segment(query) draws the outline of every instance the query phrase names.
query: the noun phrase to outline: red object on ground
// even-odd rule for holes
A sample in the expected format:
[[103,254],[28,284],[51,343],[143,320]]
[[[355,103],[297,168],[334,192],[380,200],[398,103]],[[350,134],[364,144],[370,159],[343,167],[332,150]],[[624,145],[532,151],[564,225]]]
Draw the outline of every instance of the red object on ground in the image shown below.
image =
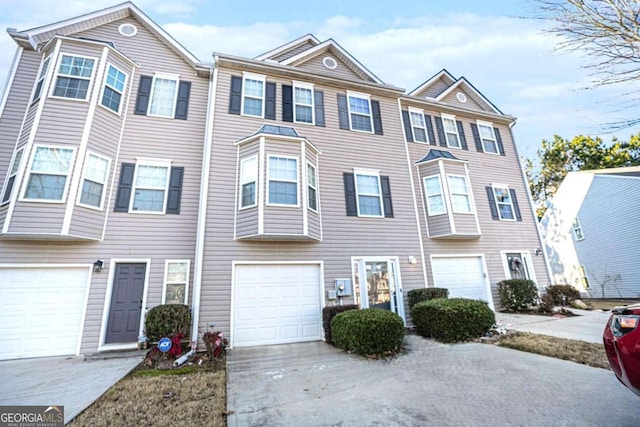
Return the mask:
[[635,304],[624,307],[617,307],[612,310],[612,314],[604,329],[603,336],[604,345],[611,368],[618,379],[627,387],[636,394],[640,396],[640,304]]

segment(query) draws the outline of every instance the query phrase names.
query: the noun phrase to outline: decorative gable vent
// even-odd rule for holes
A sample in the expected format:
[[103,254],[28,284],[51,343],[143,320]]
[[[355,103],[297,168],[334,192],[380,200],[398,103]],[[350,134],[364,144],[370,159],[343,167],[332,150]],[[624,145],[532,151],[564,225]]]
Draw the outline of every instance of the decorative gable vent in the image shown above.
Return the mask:
[[335,59],[331,57],[327,57],[323,58],[322,62],[325,67],[329,69],[333,69],[337,68],[337,63]]
[[467,98],[465,94],[461,92],[459,92],[456,94],[456,98],[459,102],[464,103],[468,102],[467,101]]
[[137,33],[137,28],[133,24],[127,23],[123,23],[125,24],[120,25],[118,29],[119,33],[124,36],[128,37],[132,37],[136,35]]

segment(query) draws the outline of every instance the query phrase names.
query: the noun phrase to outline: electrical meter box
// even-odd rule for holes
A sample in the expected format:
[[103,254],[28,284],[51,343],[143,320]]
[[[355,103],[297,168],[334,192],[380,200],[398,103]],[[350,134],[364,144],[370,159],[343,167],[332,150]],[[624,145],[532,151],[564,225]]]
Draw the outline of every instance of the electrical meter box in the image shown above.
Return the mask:
[[352,294],[352,286],[351,279],[336,279],[335,282],[336,294],[340,297],[347,296],[351,296]]

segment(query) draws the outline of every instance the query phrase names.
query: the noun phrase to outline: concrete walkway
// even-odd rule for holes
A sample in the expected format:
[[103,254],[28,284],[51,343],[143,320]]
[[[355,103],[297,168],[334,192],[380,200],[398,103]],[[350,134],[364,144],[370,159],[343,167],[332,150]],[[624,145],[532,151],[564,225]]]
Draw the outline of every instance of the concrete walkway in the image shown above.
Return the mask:
[[65,425],[71,420],[101,396],[142,361],[142,357],[136,353],[131,357],[91,360],[86,360],[82,357],[54,357],[0,361],[0,405],[52,405],[64,406]]
[[444,425],[477,426],[637,426],[640,418],[639,399],[618,382],[611,371],[486,344],[474,343],[446,345],[411,334],[405,340],[406,353],[390,360],[370,360],[346,354],[323,342],[318,342],[255,348],[232,349],[228,353],[228,410],[233,411],[228,420],[228,426],[440,426]]
[[579,310],[571,308],[570,310],[579,316],[561,318],[557,317],[507,313],[496,313],[496,320],[509,329],[524,332],[528,332],[595,343],[602,344],[602,334],[611,314],[610,312]]

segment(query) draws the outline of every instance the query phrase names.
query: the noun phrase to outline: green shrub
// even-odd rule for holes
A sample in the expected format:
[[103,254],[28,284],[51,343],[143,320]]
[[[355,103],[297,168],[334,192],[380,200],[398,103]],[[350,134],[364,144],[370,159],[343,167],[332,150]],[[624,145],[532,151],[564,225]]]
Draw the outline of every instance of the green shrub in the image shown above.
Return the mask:
[[411,310],[413,306],[420,302],[426,301],[438,298],[448,298],[449,293],[448,289],[442,288],[424,288],[420,289],[414,289],[408,292],[408,299],[409,309]]
[[436,299],[419,303],[413,307],[411,314],[416,331],[422,336],[434,338],[439,341],[446,342],[458,342],[480,337],[487,333],[495,323],[495,315],[485,302],[481,301],[461,298]]
[[187,305],[177,304],[167,304],[165,305],[159,305],[153,308],[147,313],[145,321],[145,333],[150,342],[156,342],[165,337],[171,337],[180,334],[187,337],[190,337],[191,317],[191,311]]
[[332,337],[331,328],[331,322],[334,316],[342,312],[351,310],[355,310],[359,309],[359,306],[352,304],[347,305],[331,306],[324,307],[322,312],[323,318],[323,322],[324,334],[326,342],[333,345]]
[[552,312],[555,304],[552,294],[547,293],[542,296],[538,305],[538,311],[541,313],[547,314]]
[[[546,287],[546,292],[552,296],[553,300],[556,305],[565,305],[569,304],[574,300],[580,298],[580,294],[577,289],[570,285],[554,285]],[[563,302],[563,295],[566,298]]]
[[332,339],[336,347],[365,356],[385,356],[394,354],[400,351],[404,335],[404,324],[400,316],[387,310],[374,308],[360,310],[351,310],[337,314],[331,322]]
[[527,308],[528,305],[535,304],[538,298],[538,292],[536,284],[533,281],[525,279],[511,279],[498,282],[498,289],[501,305],[504,309],[511,311],[521,311]]

